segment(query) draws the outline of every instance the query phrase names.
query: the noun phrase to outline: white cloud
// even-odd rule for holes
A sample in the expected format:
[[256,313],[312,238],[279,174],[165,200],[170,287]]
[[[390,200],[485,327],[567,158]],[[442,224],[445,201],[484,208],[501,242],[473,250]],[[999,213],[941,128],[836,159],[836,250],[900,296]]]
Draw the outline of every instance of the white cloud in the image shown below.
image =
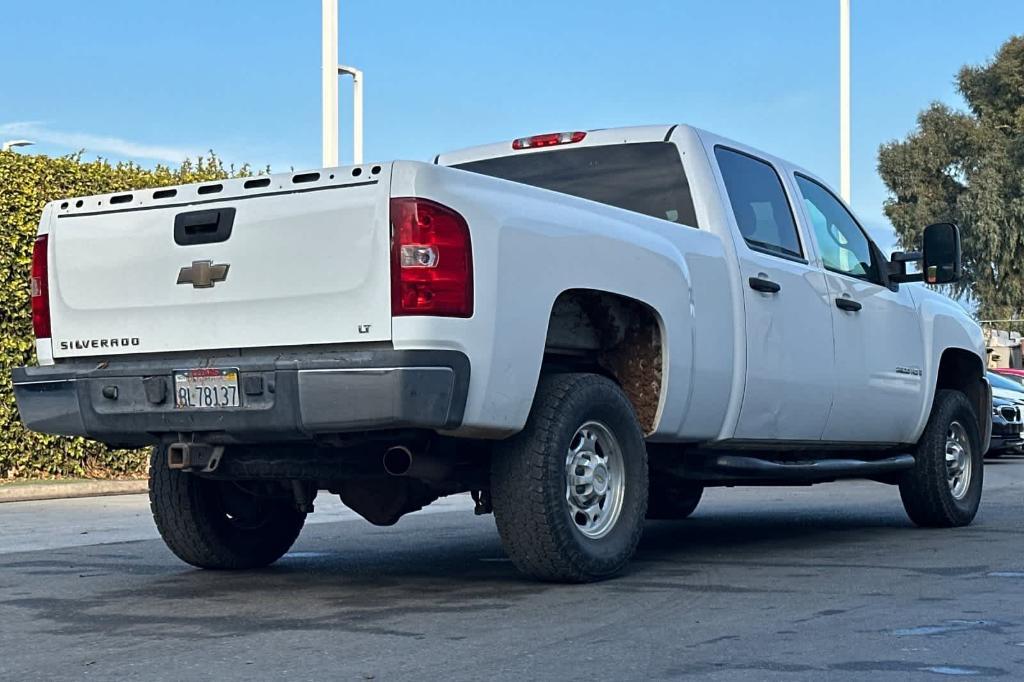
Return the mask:
[[125,158],[161,161],[177,164],[189,157],[194,158],[202,154],[201,150],[141,143],[110,136],[97,135],[85,132],[53,130],[39,122],[30,121],[0,124],[0,135],[24,137],[31,140],[65,147],[72,151],[83,150],[92,153],[103,153]]

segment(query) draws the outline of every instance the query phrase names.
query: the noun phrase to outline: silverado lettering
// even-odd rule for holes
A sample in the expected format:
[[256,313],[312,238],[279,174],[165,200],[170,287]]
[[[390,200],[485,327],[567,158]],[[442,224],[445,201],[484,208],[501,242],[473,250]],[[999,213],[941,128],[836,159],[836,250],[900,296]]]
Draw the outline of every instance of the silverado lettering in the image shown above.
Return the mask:
[[140,337],[123,337],[121,338],[83,339],[78,339],[70,341],[59,341],[59,348],[62,350],[70,350],[118,348],[126,348],[140,345]]

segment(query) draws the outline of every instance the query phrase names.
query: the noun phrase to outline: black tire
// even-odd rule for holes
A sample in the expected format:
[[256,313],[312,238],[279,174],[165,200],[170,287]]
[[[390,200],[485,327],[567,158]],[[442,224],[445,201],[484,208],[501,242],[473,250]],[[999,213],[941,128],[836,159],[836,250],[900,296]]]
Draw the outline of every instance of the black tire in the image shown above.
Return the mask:
[[648,507],[646,518],[653,520],[679,520],[687,518],[695,511],[701,500],[704,489],[703,485],[698,482],[690,481],[683,481],[655,473],[651,476]]
[[[981,448],[977,417],[966,396],[959,391],[943,389],[936,392],[931,414],[915,453],[915,467],[903,475],[899,487],[905,510],[914,523],[923,527],[954,527],[968,525],[974,519],[980,504],[983,486],[984,457]],[[948,480],[946,457],[947,437],[952,431],[954,422],[961,424],[970,449],[969,460],[971,469],[968,485],[959,499],[955,496]]]
[[[614,382],[597,374],[571,374],[542,375],[526,426],[521,433],[495,446],[492,461],[491,488],[494,513],[502,543],[515,566],[523,573],[542,580],[564,582],[587,582],[607,578],[621,571],[633,555],[640,538],[647,505],[648,477],[646,449],[642,432],[628,398]],[[590,421],[605,427],[620,451],[621,480],[624,484],[617,520],[612,513],[606,533],[599,537],[586,536],[571,513],[567,495],[567,456],[579,429]],[[611,509],[606,502],[602,509]]]
[[258,568],[272,564],[289,550],[303,526],[306,514],[296,510],[290,501],[249,495],[235,482],[209,479],[167,467],[166,449],[157,446],[151,453],[149,488],[151,510],[159,532],[168,548],[183,561],[199,568],[230,570]]

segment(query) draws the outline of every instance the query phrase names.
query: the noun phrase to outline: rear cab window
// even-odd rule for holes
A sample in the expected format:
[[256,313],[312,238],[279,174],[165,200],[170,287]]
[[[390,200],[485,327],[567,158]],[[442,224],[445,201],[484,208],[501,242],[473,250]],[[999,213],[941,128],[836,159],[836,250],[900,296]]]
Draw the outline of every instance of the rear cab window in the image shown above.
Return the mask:
[[714,151],[738,228],[747,245],[753,250],[790,259],[804,261],[804,255],[795,220],[780,177],[772,165],[767,162],[744,153],[723,147],[717,146]]
[[559,192],[692,227],[699,227],[687,178],[676,145],[670,142],[644,142],[559,149],[499,157],[453,165],[456,168]]

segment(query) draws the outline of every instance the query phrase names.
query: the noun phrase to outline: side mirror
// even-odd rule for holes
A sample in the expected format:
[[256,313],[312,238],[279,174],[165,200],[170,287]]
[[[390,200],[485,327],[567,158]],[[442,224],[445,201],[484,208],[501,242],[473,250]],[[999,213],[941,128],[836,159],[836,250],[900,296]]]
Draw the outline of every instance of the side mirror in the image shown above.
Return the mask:
[[[962,278],[962,263],[960,233],[958,227],[952,223],[937,223],[925,227],[922,252],[893,252],[889,266],[889,281],[893,283],[914,282],[924,281],[930,284],[946,284],[958,281]],[[906,263],[921,262],[921,272],[908,274]]]
[[960,280],[962,276],[962,262],[960,233],[958,227],[952,223],[937,223],[925,227],[923,242],[923,272],[925,281],[930,284],[946,284],[955,282]]

